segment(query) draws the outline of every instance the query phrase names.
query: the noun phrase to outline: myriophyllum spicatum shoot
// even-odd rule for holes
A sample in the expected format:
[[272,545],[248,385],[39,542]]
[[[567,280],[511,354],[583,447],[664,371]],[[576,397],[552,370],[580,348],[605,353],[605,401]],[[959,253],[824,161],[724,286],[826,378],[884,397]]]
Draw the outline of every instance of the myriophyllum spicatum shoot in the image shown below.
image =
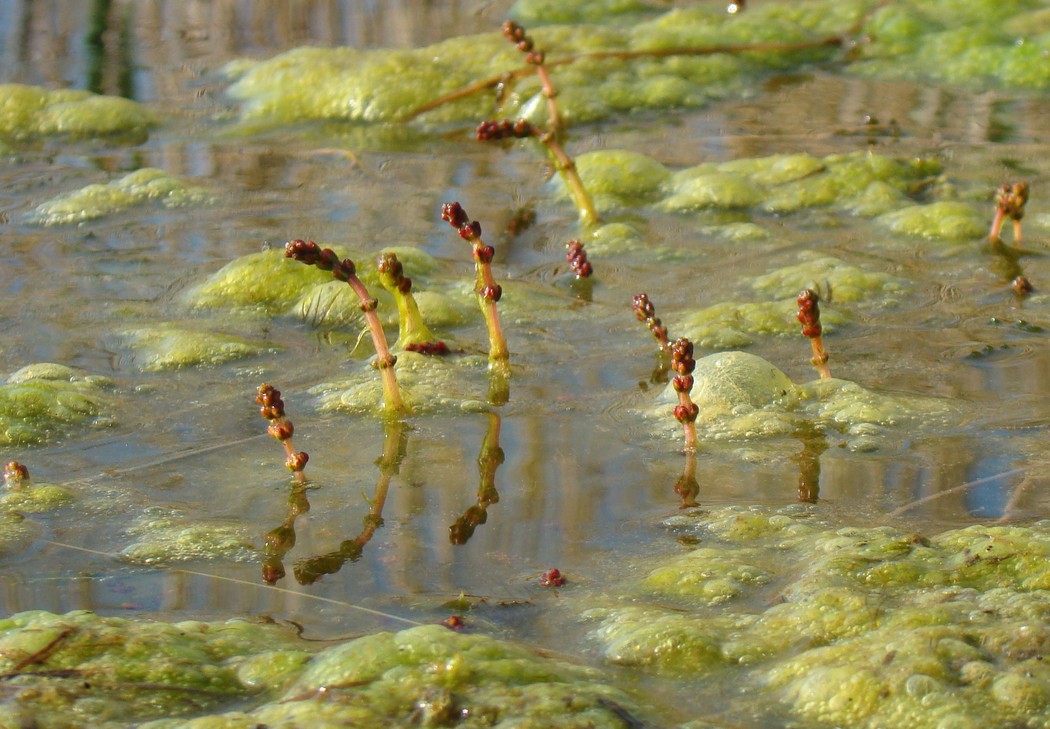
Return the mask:
[[661,351],[670,351],[670,345],[667,329],[656,315],[654,306],[645,292],[632,297],[632,307],[638,320],[644,322],[656,339]]
[[685,446],[687,452],[695,450],[697,443],[697,439],[695,422],[699,413],[699,408],[691,399],[690,393],[694,383],[693,373],[696,363],[693,357],[693,345],[688,338],[679,338],[671,346],[672,368],[676,375],[672,382],[673,387],[678,396],[679,404],[675,406],[673,413],[675,417],[684,426]]
[[292,443],[294,427],[291,421],[286,417],[283,400],[280,391],[268,384],[262,384],[257,391],[256,402],[260,407],[260,414],[269,422],[268,433],[283,444],[286,454],[286,466],[293,474],[296,481],[300,483],[306,483],[304,471],[305,466],[309,459],[308,453],[302,452],[297,452]]
[[813,355],[811,362],[818,372],[821,379],[826,379],[831,377],[828,365],[829,356],[824,347],[822,336],[822,327],[820,321],[819,296],[813,289],[805,289],[798,295],[797,300],[798,309],[797,318],[802,326],[802,334],[810,340]]
[[1024,215],[1024,209],[1029,197],[1030,190],[1029,183],[1023,181],[1014,183],[1003,183],[995,194],[996,211],[988,238],[993,241],[1001,241],[1000,234],[1004,221],[1008,218],[1013,222],[1014,238],[1014,245],[1020,245],[1022,237],[1022,226],[1021,222]]
[[7,489],[14,491],[21,490],[26,488],[31,484],[28,468],[19,462],[15,461],[10,461],[5,465],[4,474],[4,482]]
[[313,241],[293,240],[285,244],[285,256],[332,273],[333,277],[350,285],[361,301],[360,307],[365,316],[377,356],[376,365],[380,371],[384,389],[384,405],[388,412],[400,414],[408,413],[408,408],[403,401],[393,368],[397,360],[390,352],[382,326],[376,311],[377,301],[372,297],[356,274],[356,267],[353,261],[349,259],[340,260],[335,252],[328,248],[322,249]]
[[448,222],[464,240],[471,244],[476,268],[475,292],[479,306],[486,322],[489,338],[489,357],[490,365],[504,367],[509,359],[509,351],[503,333],[496,305],[502,296],[502,288],[493,278],[491,262],[494,256],[494,249],[482,241],[480,224],[477,220],[471,221],[462,207],[457,201],[443,204],[442,211],[442,219]]

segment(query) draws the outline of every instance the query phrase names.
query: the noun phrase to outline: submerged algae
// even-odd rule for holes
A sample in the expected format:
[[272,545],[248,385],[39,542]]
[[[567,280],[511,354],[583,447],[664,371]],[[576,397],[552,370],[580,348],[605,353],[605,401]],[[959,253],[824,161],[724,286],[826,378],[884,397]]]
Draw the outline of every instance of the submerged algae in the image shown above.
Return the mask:
[[93,184],[79,190],[64,194],[39,205],[29,216],[29,222],[47,226],[81,222],[114,214],[135,206],[158,200],[165,208],[173,208],[205,204],[211,200],[211,194],[202,187],[190,185],[160,169],[152,168],[143,168],[107,184]]
[[1,84],[0,89],[0,136],[17,140],[58,134],[85,137],[104,135],[129,134],[142,138],[155,123],[151,114],[136,102],[120,97],[96,95],[86,91],[68,89],[52,90],[19,84]]
[[256,355],[266,350],[264,346],[227,334],[169,325],[154,326],[123,330],[121,335],[135,352],[135,363],[142,370],[155,372],[197,366],[216,365]]
[[0,445],[32,445],[46,442],[68,432],[74,426],[88,423],[96,425],[107,424],[113,405],[111,392],[114,382],[101,376],[85,375],[71,368],[56,364],[43,363],[27,366],[8,376],[6,383],[0,386]]
[[251,543],[251,536],[247,527],[239,522],[206,521],[190,518],[176,511],[151,507],[126,530],[136,541],[123,548],[117,556],[125,562],[143,565],[164,565],[206,560],[240,561],[244,562],[257,560],[258,550]]

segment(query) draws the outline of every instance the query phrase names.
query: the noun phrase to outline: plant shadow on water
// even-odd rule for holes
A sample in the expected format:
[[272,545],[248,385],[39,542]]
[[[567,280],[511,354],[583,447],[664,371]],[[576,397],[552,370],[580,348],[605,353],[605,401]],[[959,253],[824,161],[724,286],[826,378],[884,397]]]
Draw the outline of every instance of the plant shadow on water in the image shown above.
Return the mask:
[[[108,631],[167,646],[169,624],[192,636],[244,630],[243,643],[203,647],[188,662],[239,672],[230,682],[126,671],[100,689],[116,726],[243,708],[253,723],[297,721],[296,706],[342,711],[359,700],[399,725],[445,726],[515,710],[477,696],[480,653],[518,690],[562,686],[533,705],[591,718],[567,726],[1000,726],[1050,720],[1050,673],[1037,664],[1050,637],[1050,538],[1045,491],[1050,309],[1047,255],[1047,67],[1027,29],[1047,27],[1038,2],[984,3],[973,14],[950,2],[835,2],[675,3],[516,3],[517,25],[498,32],[509,4],[305,2],[303,14],[215,1],[199,17],[179,4],[0,2],[1,18],[23,31],[0,42],[4,81],[0,120],[0,237],[7,248],[0,298],[0,435],[10,470],[0,510],[0,679],[0,726],[34,710],[30,681],[94,681],[88,648],[120,643]],[[388,335],[406,405],[398,416],[380,412],[385,390],[361,333],[369,323]],[[252,400],[264,381],[282,388],[289,413],[257,393],[294,473],[289,478]],[[296,238],[334,249],[323,270],[286,260],[278,249]],[[136,714],[135,703],[161,686],[192,701]],[[415,350],[397,312],[421,314],[426,346]],[[696,402],[695,449],[671,412]],[[382,663],[384,653],[432,657],[419,668]],[[669,355],[678,336],[696,346],[688,367]],[[347,293],[347,256],[370,293]],[[411,691],[381,683],[386,672],[412,674]],[[49,95],[40,88],[84,89],[109,96]],[[59,700],[45,707],[57,727],[68,716]],[[670,367],[691,384],[681,400]],[[985,10],[1003,29],[980,30]],[[366,676],[345,665],[380,666]]]

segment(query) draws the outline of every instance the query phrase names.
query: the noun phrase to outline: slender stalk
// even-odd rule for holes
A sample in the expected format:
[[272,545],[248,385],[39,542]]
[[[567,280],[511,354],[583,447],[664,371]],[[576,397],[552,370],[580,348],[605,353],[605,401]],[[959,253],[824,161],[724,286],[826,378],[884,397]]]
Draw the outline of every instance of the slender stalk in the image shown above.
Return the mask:
[[471,244],[476,267],[475,292],[479,306],[486,321],[490,344],[489,353],[490,367],[505,368],[509,360],[509,351],[503,333],[496,305],[502,295],[502,288],[493,278],[491,263],[495,250],[481,239],[481,225],[476,221],[470,221],[468,215],[457,201],[443,204],[441,217],[458,230],[459,236]]
[[556,139],[560,136],[562,128],[561,115],[556,99],[557,93],[545,64],[545,54],[534,47],[534,42],[531,36],[527,35],[524,27],[511,20],[507,20],[503,24],[501,29],[504,36],[513,43],[522,53],[526,54],[526,63],[534,67],[536,74],[540,81],[542,92],[546,99],[548,110],[548,132]]
[[397,358],[390,352],[382,326],[376,311],[377,301],[369,295],[367,289],[356,275],[356,266],[350,258],[340,261],[334,251],[328,248],[322,249],[312,241],[295,240],[286,242],[285,255],[308,265],[315,265],[322,270],[331,271],[334,278],[349,284],[361,301],[360,307],[364,313],[377,356],[376,365],[380,371],[384,389],[384,406],[391,413],[405,414],[411,411],[404,402],[395,375],[394,368]]
[[667,329],[656,315],[655,308],[645,292],[632,297],[632,307],[638,320],[644,322],[653,334],[662,352],[669,352],[671,348]]
[[684,431],[686,452],[695,451],[697,444],[697,438],[695,422],[699,413],[699,408],[691,399],[690,392],[694,383],[693,372],[696,364],[693,355],[693,345],[688,338],[678,338],[671,347],[672,361],[672,369],[677,373],[672,382],[680,403],[674,408],[674,416],[683,425]]
[[829,379],[831,375],[828,365],[829,356],[824,347],[822,337],[822,327],[820,321],[819,296],[813,289],[805,289],[797,297],[798,308],[797,318],[801,324],[803,335],[809,338],[813,354],[811,362],[818,372],[821,379]]
[[296,452],[292,443],[292,436],[294,432],[294,427],[292,423],[286,416],[280,391],[268,384],[263,384],[257,390],[256,403],[260,405],[260,414],[269,421],[268,433],[282,443],[286,454],[285,465],[293,474],[296,481],[301,484],[305,484],[307,480],[304,471],[305,466],[309,459],[308,453],[302,452]]

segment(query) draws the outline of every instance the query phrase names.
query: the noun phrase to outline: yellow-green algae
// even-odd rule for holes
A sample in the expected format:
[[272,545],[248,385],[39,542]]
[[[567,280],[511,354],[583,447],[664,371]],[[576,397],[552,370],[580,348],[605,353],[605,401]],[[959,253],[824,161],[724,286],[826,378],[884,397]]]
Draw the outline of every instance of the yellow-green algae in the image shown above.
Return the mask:
[[[38,611],[17,613],[0,620],[0,675],[4,676],[8,699],[0,706],[0,725],[8,727],[31,725],[47,729],[76,726],[128,727],[153,718],[182,717],[218,707],[282,686],[289,674],[303,666],[311,647],[287,628],[238,620],[211,623],[192,621],[170,623],[99,616],[86,610],[59,615]],[[261,671],[257,657],[266,656],[269,669]]]
[[25,514],[50,512],[68,505],[73,501],[73,493],[66,487],[59,484],[31,482],[18,489],[8,490],[0,497],[0,510],[14,511]]
[[135,363],[138,368],[145,371],[165,371],[187,367],[216,365],[256,355],[268,349],[263,346],[229,334],[195,328],[186,328],[171,324],[159,324],[154,326],[125,329],[120,334],[134,351]]
[[30,222],[42,225],[56,225],[81,222],[111,215],[148,202],[158,202],[167,208],[173,208],[206,204],[213,197],[205,188],[192,185],[159,169],[153,168],[143,168],[107,184],[93,184],[76,191],[64,194],[37,206],[29,217]]
[[[697,346],[704,349],[725,350],[748,346],[754,342],[754,335],[799,335],[799,326],[794,314],[798,307],[792,301],[766,302],[722,302],[682,316],[675,324],[675,331],[688,338]],[[826,306],[821,306],[821,320],[826,332],[832,332],[847,321],[842,314]]]
[[16,140],[59,134],[80,137],[121,134],[144,137],[155,122],[151,114],[136,102],[120,97],[96,95],[86,91],[66,89],[54,90],[19,84],[1,84],[0,89],[0,136]]
[[835,257],[822,256],[812,251],[802,251],[798,257],[804,262],[776,270],[752,279],[750,285],[757,292],[776,298],[795,296],[804,288],[815,286],[823,291],[826,297],[829,291],[834,302],[849,303],[858,301],[888,305],[898,303],[903,295],[914,288],[909,281],[882,272],[870,270],[849,264]]
[[[734,506],[673,517],[667,524],[700,537],[701,546],[659,563],[640,581],[613,587],[625,604],[588,609],[583,616],[598,625],[590,632],[609,660],[685,677],[745,669],[750,703],[777,712],[783,700],[800,721],[861,727],[1050,726],[1050,672],[1041,660],[1050,639],[1050,521],[1023,527],[976,525],[927,537],[889,527],[841,527],[821,519],[811,506],[779,508]],[[730,581],[734,588],[713,601],[704,585]]]
[[51,363],[41,363],[24,367],[8,376],[5,383],[0,386],[0,445],[33,445],[47,442],[69,432],[76,426],[86,424],[100,425],[108,424],[113,408],[113,382],[105,377],[89,375],[62,365]]
[[911,205],[895,211],[885,213],[878,218],[879,222],[886,226],[895,233],[930,239],[953,239],[957,240],[979,238],[987,234],[988,222],[985,216],[980,215],[972,206],[962,202],[944,201],[925,205]]
[[599,671],[539,657],[522,647],[480,635],[459,634],[435,625],[374,634],[320,650],[284,627],[241,620],[172,623],[104,617],[84,611],[58,615],[33,610],[0,620],[0,673],[15,697],[0,706],[0,725],[21,726],[30,721],[43,729],[71,726],[225,729],[251,729],[264,725],[325,727],[370,726],[554,727],[561,729],[622,729],[642,717],[635,699],[602,682]]
[[124,562],[143,565],[163,565],[206,560],[241,561],[255,561],[259,552],[251,542],[250,530],[241,523],[230,521],[192,519],[177,511],[158,507],[149,507],[144,514],[128,527],[127,532],[135,541],[121,549],[118,556]]

